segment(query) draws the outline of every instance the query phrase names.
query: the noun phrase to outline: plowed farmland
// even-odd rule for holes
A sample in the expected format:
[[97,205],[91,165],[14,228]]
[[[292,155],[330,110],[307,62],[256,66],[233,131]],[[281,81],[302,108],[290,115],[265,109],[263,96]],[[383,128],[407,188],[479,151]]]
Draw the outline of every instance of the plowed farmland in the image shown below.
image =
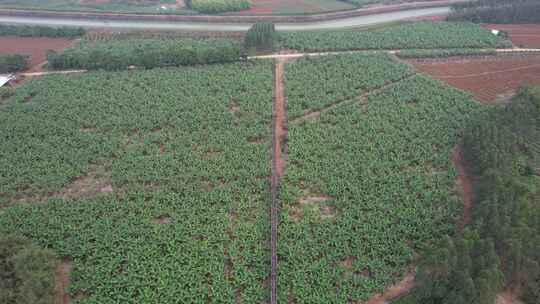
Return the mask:
[[72,40],[61,38],[28,37],[0,37],[0,54],[20,54],[29,56],[29,67],[34,68],[38,65],[46,60],[46,54],[47,50],[52,50],[59,51],[69,46],[72,42]]
[[504,31],[508,33],[511,41],[517,46],[521,47],[536,48],[540,48],[540,24],[486,24],[482,26],[490,29],[495,29]]
[[445,82],[455,87],[472,93],[476,99],[484,103],[491,103],[504,98],[514,93],[520,86],[528,84],[540,84],[540,55],[529,55],[527,56],[488,57],[471,59],[462,59],[418,61],[412,61],[413,65],[420,71]]

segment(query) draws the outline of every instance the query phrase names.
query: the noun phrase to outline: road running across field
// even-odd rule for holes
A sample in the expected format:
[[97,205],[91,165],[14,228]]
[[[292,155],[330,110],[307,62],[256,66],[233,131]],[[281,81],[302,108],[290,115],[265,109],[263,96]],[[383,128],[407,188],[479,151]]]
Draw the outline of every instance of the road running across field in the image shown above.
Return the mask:
[[[203,22],[183,22],[161,21],[127,20],[105,20],[76,18],[44,17],[18,16],[12,16],[2,15],[0,18],[0,23],[9,24],[39,25],[48,26],[74,26],[90,28],[138,29],[157,30],[177,30],[200,31],[226,31],[230,32],[239,31],[247,31],[251,25],[250,23],[225,23]],[[443,15],[450,13],[450,7],[436,7],[430,8],[414,9],[346,18],[333,20],[312,22],[292,23],[276,23],[276,29],[279,31],[300,31],[336,29],[358,27],[424,17]]]

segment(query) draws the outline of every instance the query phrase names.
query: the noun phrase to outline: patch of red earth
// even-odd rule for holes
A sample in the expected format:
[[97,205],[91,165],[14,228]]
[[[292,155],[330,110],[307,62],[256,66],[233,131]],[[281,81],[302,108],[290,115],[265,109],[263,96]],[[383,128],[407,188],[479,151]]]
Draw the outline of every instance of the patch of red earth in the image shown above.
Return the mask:
[[399,282],[387,288],[383,293],[375,294],[371,299],[366,302],[366,304],[383,304],[387,303],[392,300],[398,299],[410,293],[410,291],[414,288],[415,278],[415,272],[410,272]]
[[458,178],[457,182],[460,189],[461,194],[464,206],[463,215],[459,225],[462,230],[471,220],[471,211],[473,200],[473,185],[471,176],[466,168],[462,150],[461,146],[457,145],[454,149],[452,157],[452,160],[456,169],[458,172]]
[[254,15],[271,14],[275,11],[301,11],[306,13],[310,13],[321,12],[322,8],[320,6],[308,3],[304,0],[252,0],[252,7],[248,10],[243,11],[235,13],[237,15]]
[[540,24],[483,24],[483,28],[501,30],[508,33],[510,39],[514,45],[525,48],[540,48]]
[[495,304],[523,304],[523,303],[514,292],[510,290],[506,290],[506,291],[499,293],[496,298]]
[[420,60],[410,60],[416,69],[435,78],[443,81],[459,89],[467,91],[473,94],[475,98],[483,103],[489,104],[508,97],[520,87],[524,85],[540,85],[540,55],[520,55],[516,56],[490,56],[479,58],[471,58]]
[[275,69],[275,105],[274,109],[275,121],[275,136],[274,149],[275,153],[274,157],[276,162],[276,174],[279,179],[284,173],[286,162],[286,158],[283,147],[284,147],[287,136],[286,115],[286,105],[283,80],[284,78],[284,63],[281,61],[277,61]]
[[61,38],[28,37],[0,37],[0,54],[19,54],[29,56],[29,69],[32,71],[40,70],[41,66],[46,60],[46,54],[47,50],[60,51],[70,46],[73,42],[72,40]]
[[71,298],[68,292],[68,288],[70,279],[69,277],[72,267],[73,262],[70,258],[65,258],[57,267],[55,273],[55,290],[56,298],[55,303],[60,304],[67,304],[71,303]]

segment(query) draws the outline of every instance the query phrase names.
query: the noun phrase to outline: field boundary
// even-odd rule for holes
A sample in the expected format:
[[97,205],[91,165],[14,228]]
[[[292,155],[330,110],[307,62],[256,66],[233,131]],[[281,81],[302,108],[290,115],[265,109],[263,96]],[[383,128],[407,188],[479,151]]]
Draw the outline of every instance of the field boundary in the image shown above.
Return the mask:
[[46,11],[15,9],[0,9],[0,15],[4,16],[19,17],[67,18],[74,19],[108,20],[155,21],[171,21],[194,22],[216,23],[223,22],[240,23],[251,22],[280,22],[295,23],[336,20],[340,19],[401,11],[417,9],[441,7],[448,6],[457,3],[467,2],[469,0],[437,0],[439,1],[405,3],[394,5],[388,5],[379,7],[365,8],[310,15],[290,15],[286,16],[280,15],[205,15],[168,15],[142,14],[79,12],[75,11],[64,12],[60,11]]

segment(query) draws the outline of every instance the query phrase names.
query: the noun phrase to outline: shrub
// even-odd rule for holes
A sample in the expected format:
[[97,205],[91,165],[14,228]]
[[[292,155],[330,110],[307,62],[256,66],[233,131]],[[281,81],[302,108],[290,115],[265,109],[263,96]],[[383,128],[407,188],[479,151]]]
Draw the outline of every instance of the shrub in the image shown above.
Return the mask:
[[0,55],[0,73],[10,73],[19,71],[23,70],[27,68],[27,57],[22,55],[16,54],[12,54],[8,55]]
[[25,238],[18,235],[0,235],[0,303],[33,304],[50,304],[54,303],[55,296],[54,283],[54,271],[56,267],[56,258],[54,253],[49,250],[38,248]]
[[259,49],[272,50],[274,46],[274,42],[276,37],[276,33],[274,24],[265,22],[263,23],[256,23],[250,28],[246,34],[244,42],[244,46],[246,50],[254,49],[257,50]]

